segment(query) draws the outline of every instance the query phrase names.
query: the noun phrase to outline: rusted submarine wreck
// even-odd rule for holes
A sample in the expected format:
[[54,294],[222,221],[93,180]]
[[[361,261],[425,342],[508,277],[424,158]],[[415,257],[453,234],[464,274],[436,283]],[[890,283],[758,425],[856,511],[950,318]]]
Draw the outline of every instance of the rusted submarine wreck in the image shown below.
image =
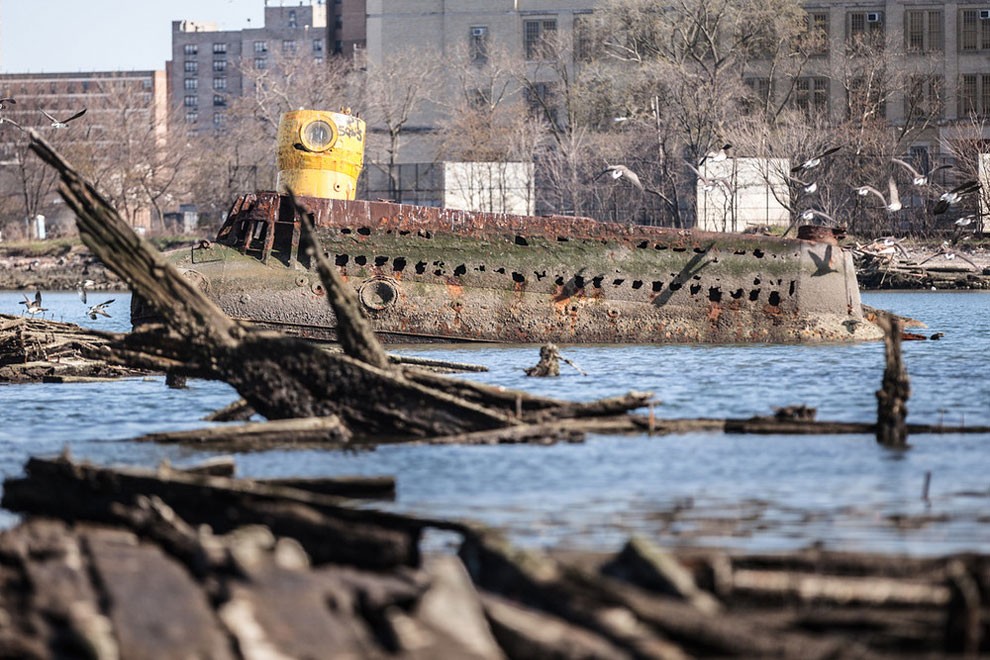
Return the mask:
[[[285,113],[279,126],[277,191],[246,194],[236,198],[215,240],[173,253],[172,261],[230,316],[301,337],[333,341],[336,321],[305,248],[307,238],[288,191],[312,217],[316,241],[355,290],[377,333],[385,342],[639,343],[840,342],[880,339],[881,329],[865,320],[851,255],[832,241],[704,232],[604,222],[569,216],[523,216],[355,200],[355,187],[363,162],[365,122],[349,113],[302,110]],[[147,316],[138,299],[131,310],[136,326]]]

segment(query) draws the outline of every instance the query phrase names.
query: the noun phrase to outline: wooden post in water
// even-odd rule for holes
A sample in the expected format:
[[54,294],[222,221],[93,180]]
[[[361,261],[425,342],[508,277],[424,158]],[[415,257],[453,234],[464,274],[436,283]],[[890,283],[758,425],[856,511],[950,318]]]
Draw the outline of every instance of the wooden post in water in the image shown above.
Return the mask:
[[878,412],[876,432],[877,442],[887,447],[902,448],[907,446],[906,402],[910,394],[909,379],[901,356],[901,343],[902,321],[893,315],[878,315],[877,323],[885,332],[885,368],[881,389],[876,392],[878,403]]

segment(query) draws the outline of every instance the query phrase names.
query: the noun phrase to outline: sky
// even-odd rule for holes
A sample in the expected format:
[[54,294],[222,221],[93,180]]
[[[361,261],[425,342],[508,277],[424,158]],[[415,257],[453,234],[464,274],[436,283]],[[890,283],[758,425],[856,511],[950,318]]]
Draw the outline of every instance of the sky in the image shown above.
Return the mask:
[[[162,70],[171,55],[171,25],[173,20],[190,20],[215,23],[219,29],[234,30],[263,26],[265,0],[0,0],[0,73],[20,73],[137,70]],[[298,0],[284,0],[285,6],[298,4]],[[277,5],[283,0],[267,0]]]

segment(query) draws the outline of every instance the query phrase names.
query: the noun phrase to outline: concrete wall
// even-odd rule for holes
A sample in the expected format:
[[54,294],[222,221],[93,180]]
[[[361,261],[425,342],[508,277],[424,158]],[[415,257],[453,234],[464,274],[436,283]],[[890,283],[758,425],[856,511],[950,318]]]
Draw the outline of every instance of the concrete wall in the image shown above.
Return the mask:
[[786,206],[789,202],[789,190],[785,174],[789,169],[789,161],[784,159],[730,158],[719,162],[706,163],[701,169],[702,176],[708,179],[709,185],[701,178],[696,183],[697,207],[697,228],[709,231],[743,231],[749,227],[762,226],[787,226],[791,219]]
[[535,189],[534,184],[534,167],[532,163],[521,163],[445,162],[443,166],[443,208],[484,212],[497,212],[531,216],[534,212]]

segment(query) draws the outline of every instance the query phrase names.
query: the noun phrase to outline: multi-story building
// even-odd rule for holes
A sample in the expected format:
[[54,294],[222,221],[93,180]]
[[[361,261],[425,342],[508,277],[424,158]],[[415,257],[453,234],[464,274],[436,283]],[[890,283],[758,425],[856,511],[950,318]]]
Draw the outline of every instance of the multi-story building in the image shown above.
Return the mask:
[[330,15],[328,19],[328,30],[333,53],[341,55],[351,55],[365,47],[366,39],[366,0],[335,0],[330,9]]
[[[247,93],[246,71],[266,69],[274,59],[283,56],[310,56],[318,64],[326,60],[329,43],[344,42],[342,37],[352,35],[328,31],[327,8],[322,0],[309,0],[296,4],[270,3],[266,0],[263,27],[224,31],[218,30],[215,24],[176,20],[172,24],[172,59],[166,64],[169,75],[170,96],[169,105],[195,131],[222,128],[229,99]],[[341,39],[330,40],[338,34],[342,35]]]
[[[65,120],[85,108],[86,114],[68,125],[63,137],[80,154],[116,150],[125,133],[143,140],[145,144],[162,145],[167,136],[168,107],[165,70],[152,71],[77,72],[73,73],[20,73],[0,74],[0,97],[14,98],[16,102],[3,109],[3,116],[23,127],[39,129],[46,136],[53,129],[46,113],[59,120]],[[22,160],[23,136],[17,131],[8,129],[0,131],[0,174],[6,181],[17,176],[15,169],[30,166]],[[51,192],[31,204],[35,212],[48,211],[50,224],[57,224],[59,211],[70,217]],[[149,228],[155,220],[150,204],[132,209],[129,219],[135,227]],[[16,187],[22,197],[27,194],[23,187]]]

